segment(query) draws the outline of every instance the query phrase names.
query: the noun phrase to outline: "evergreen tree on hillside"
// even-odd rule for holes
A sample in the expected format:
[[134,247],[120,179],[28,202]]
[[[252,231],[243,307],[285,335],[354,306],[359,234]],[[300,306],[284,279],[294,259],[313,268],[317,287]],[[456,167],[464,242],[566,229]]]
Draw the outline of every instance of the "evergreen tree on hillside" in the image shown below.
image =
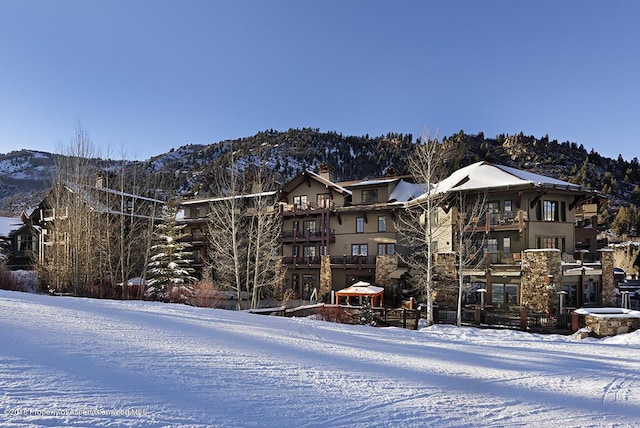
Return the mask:
[[149,288],[146,295],[159,300],[169,300],[170,294],[176,291],[171,289],[178,287],[180,295],[187,296],[189,292],[188,285],[196,279],[192,276],[194,269],[189,266],[192,259],[192,254],[189,250],[192,245],[182,239],[187,235],[182,231],[186,225],[177,224],[176,215],[177,211],[175,206],[170,206],[165,209],[161,222],[156,227],[155,234],[156,244],[151,247],[152,254],[149,265]]

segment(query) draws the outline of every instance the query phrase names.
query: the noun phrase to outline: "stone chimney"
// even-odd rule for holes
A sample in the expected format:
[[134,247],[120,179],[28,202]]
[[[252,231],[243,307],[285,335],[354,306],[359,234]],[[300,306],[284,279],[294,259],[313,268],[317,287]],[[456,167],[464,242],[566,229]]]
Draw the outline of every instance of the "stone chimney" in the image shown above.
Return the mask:
[[319,165],[319,175],[329,181],[333,182],[334,180],[334,173],[333,169],[329,164],[323,163]]

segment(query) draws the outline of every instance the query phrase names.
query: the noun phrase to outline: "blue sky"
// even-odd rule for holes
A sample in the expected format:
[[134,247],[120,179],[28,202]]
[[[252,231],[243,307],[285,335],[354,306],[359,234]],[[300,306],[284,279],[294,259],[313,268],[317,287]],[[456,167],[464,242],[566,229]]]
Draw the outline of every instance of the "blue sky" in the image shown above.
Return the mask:
[[493,137],[500,133],[518,133],[575,142],[609,157],[639,158],[640,88],[640,1],[515,1],[497,0],[479,1],[275,0],[271,1],[159,0],[57,0],[0,0],[0,153],[26,148],[56,152],[70,142],[78,123],[89,133],[102,156],[144,159],[190,143],[207,143],[253,135],[260,130],[308,127],[350,135],[380,135],[389,132],[420,134],[426,129],[442,137],[461,131]]

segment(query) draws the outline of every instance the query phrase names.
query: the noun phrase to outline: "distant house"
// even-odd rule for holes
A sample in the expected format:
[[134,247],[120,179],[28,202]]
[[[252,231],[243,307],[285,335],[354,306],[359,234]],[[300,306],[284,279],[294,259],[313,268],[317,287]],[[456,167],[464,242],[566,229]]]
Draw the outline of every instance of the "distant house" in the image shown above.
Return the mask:
[[10,249],[8,253],[8,259],[7,266],[13,270],[29,270],[33,268],[34,257],[36,257],[38,241],[40,234],[40,229],[32,224],[28,214],[23,212],[20,218],[14,224],[14,229],[10,232],[9,237]]
[[16,243],[14,243],[14,234],[22,227],[22,221],[18,218],[4,217],[0,217],[0,262],[5,263],[10,269],[14,263],[13,258],[15,256],[15,252],[17,248]]

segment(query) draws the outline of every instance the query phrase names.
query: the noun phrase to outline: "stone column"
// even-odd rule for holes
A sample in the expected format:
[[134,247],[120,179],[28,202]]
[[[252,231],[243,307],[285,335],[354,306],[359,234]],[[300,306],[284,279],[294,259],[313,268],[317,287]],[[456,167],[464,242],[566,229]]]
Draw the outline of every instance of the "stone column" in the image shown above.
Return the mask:
[[601,256],[602,276],[601,280],[602,286],[602,304],[606,307],[616,307],[616,302],[615,287],[616,287],[614,275],[614,264],[613,249],[603,249],[599,251]]
[[398,281],[389,277],[390,274],[397,269],[398,263],[398,255],[379,255],[376,257],[375,284],[384,287],[390,287],[394,285]]
[[320,286],[318,298],[320,300],[326,295],[330,296],[332,289],[332,276],[330,256],[328,255],[321,256],[320,277]]
[[[520,305],[528,310],[535,312],[543,312],[550,311],[558,305],[558,301],[557,291],[561,290],[562,277],[561,254],[560,250],[556,249],[530,249],[523,252],[521,272],[521,289],[520,294],[521,300]],[[549,281],[549,275],[553,275],[553,284],[555,284],[555,290],[551,285]]]

